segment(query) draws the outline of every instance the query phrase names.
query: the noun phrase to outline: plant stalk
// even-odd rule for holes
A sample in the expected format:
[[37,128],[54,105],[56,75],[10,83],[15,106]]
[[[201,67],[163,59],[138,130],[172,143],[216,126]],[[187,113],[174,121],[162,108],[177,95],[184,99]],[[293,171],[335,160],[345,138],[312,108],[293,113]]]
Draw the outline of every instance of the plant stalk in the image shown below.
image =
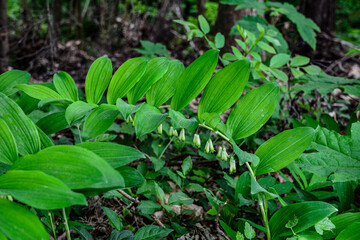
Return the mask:
[[62,208],[63,220],[63,224],[64,222],[66,232],[67,240],[71,240],[70,230],[69,227],[67,219],[66,214],[65,208]]
[[54,240],[57,240],[56,236],[55,227],[52,217],[52,214],[49,210],[48,213],[50,220],[51,227],[53,234]]

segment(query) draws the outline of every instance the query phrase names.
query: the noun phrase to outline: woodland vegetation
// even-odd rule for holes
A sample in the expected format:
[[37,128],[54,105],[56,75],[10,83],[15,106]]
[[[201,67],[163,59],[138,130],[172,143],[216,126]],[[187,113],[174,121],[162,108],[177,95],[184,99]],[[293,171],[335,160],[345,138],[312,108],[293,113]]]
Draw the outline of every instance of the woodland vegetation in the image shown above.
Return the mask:
[[0,0],[0,239],[81,239],[138,240],[175,239],[182,240],[199,239],[336,240],[360,240],[360,105],[360,2],[356,0],[160,0],[156,1],[120,0]]

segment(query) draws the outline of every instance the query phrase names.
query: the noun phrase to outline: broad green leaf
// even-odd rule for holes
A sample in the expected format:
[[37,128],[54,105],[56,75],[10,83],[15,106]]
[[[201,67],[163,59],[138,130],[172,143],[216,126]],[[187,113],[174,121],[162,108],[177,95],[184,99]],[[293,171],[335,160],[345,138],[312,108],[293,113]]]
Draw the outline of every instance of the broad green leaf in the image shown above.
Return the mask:
[[337,236],[335,240],[358,240],[360,237],[360,230],[359,232],[360,226],[360,222],[355,222],[357,223],[353,223],[347,227],[347,228],[340,232],[338,236]]
[[339,233],[345,229],[350,225],[353,223],[358,222],[360,222],[360,213],[358,212],[354,213],[348,212],[349,213],[344,213],[330,218],[331,222],[335,225],[335,228],[330,231],[324,231],[324,239],[334,239]]
[[76,101],[67,107],[65,113],[65,118],[69,126],[73,126],[76,122],[80,120],[89,112],[96,107],[98,107],[96,105],[87,103],[82,101]]
[[187,119],[181,112],[175,111],[171,109],[170,108],[169,115],[172,120],[173,120],[173,124],[175,129],[179,129],[183,128],[188,130],[190,132],[194,131],[198,126],[199,122],[194,118]]
[[359,53],[360,51],[360,49],[354,49],[350,50],[350,51],[345,54],[347,55],[354,54],[355,53]]
[[173,231],[172,229],[162,228],[158,226],[152,225],[148,225],[141,228],[137,231],[135,235],[134,240],[157,240],[167,236]]
[[112,231],[112,232],[109,239],[107,240],[133,240],[134,238],[134,234],[129,230],[123,230],[121,231]]
[[285,206],[278,210],[271,218],[269,222],[271,235],[275,239],[279,239],[279,237],[292,235],[292,230],[285,227],[285,226],[289,220],[295,215],[298,219],[298,223],[291,229],[296,233],[301,232],[313,226],[319,222],[338,210],[330,204],[325,202],[315,201],[313,202],[305,202],[297,203]]
[[245,228],[244,232],[247,239],[252,239],[256,237],[255,231],[254,230],[252,226],[247,222],[245,224]]
[[93,152],[108,162],[113,168],[117,168],[128,164],[137,159],[146,158],[143,154],[136,149],[124,145],[108,142],[86,142],[76,145],[85,148]]
[[110,222],[117,231],[121,231],[123,228],[123,224],[121,219],[118,214],[111,209],[106,207],[101,207],[107,216]]
[[275,49],[268,44],[262,41],[260,41],[257,43],[257,47],[258,45],[261,49],[266,51],[267,52],[272,53],[270,54],[274,54],[276,53]]
[[218,59],[219,50],[209,50],[198,58],[189,66],[185,70],[177,81],[175,87],[176,90],[171,102],[171,109],[178,111],[182,109],[190,103],[205,87],[209,81],[217,65]]
[[78,94],[78,90],[76,86],[75,82],[71,76],[68,73],[61,71],[59,73],[54,75],[53,80],[54,85],[57,91],[61,96],[65,98],[70,99],[75,102],[79,100]]
[[335,225],[330,221],[328,217],[326,217],[326,218],[316,224],[315,227],[316,232],[320,234],[320,235],[324,235],[323,234],[325,230],[330,231],[335,228]]
[[46,231],[43,225],[36,215],[29,210],[24,206],[14,202],[4,199],[0,198],[0,232],[4,234],[7,238],[11,239],[32,240],[49,240],[49,235]]
[[280,89],[278,85],[270,83],[252,90],[240,99],[236,105],[231,112],[227,121],[226,124],[228,130],[233,139],[235,140],[247,137],[253,134],[259,130],[268,120],[271,116],[276,106],[279,97]]
[[271,138],[264,143],[259,147],[255,153],[260,159],[258,166],[253,168],[257,176],[259,175],[280,170],[288,165],[298,158],[305,150],[309,146],[312,141],[314,137],[315,133],[314,129],[306,127],[299,127],[291,130],[287,130]]
[[161,206],[153,201],[147,200],[142,200],[138,206],[137,208],[144,214],[152,214],[156,211],[161,209]]
[[42,100],[45,99],[50,98],[52,99],[57,98],[61,98],[61,96],[56,92],[50,88],[49,87],[38,84],[33,84],[29,85],[25,84],[20,84],[15,87],[23,91],[28,95],[36,99]]
[[288,82],[288,78],[287,74],[282,71],[278,69],[269,69],[270,72],[278,79],[286,82],[287,80]]
[[30,97],[30,96],[23,92],[20,96],[16,101],[16,105],[17,103],[22,110],[23,110],[26,115],[31,113],[33,111],[38,108],[38,104],[40,101],[40,100]]
[[270,67],[273,68],[279,68],[283,66],[287,63],[288,63],[290,59],[290,55],[286,54],[285,54],[279,53],[281,54],[278,54],[272,57],[270,61]]
[[0,193],[13,196],[17,200],[35,208],[46,210],[65,208],[74,205],[87,205],[87,203],[84,195],[74,192],[60,180],[54,177],[39,171],[32,171],[12,170],[0,176]]
[[259,157],[254,154],[250,153],[247,152],[240,149],[235,142],[236,141],[231,140],[230,143],[232,144],[234,153],[235,153],[239,160],[239,162],[240,166],[244,164],[246,163],[244,162],[251,162],[256,166],[257,166],[260,160]]
[[250,62],[246,60],[242,60],[232,63],[221,70],[211,79],[204,92],[199,104],[198,110],[198,114],[200,121],[202,113],[217,113],[221,114],[231,107],[239,98],[242,94],[243,90],[247,83],[250,75]]
[[182,25],[186,25],[193,28],[197,28],[198,27],[194,24],[190,22],[176,19],[177,20],[173,20],[173,22],[178,23]]
[[315,65],[311,65],[301,68],[306,72],[311,75],[319,75],[322,71],[323,70],[319,67]]
[[176,192],[171,194],[168,200],[168,204],[171,205],[184,205],[182,204],[189,205],[191,204],[195,201],[184,193],[182,192]]
[[147,103],[156,107],[158,107],[168,100],[174,95],[176,82],[177,81],[184,70],[184,66],[183,65],[180,61],[176,60],[171,60],[173,61],[170,61],[168,69],[161,79],[154,84],[152,86],[146,95]]
[[40,108],[44,108],[46,106],[51,104],[63,106],[67,106],[73,102],[71,99],[63,98],[45,98],[38,102],[38,107]]
[[190,156],[186,158],[183,161],[182,166],[181,164],[182,172],[185,176],[186,175],[191,171],[192,167],[192,160]]
[[18,159],[18,152],[15,138],[8,126],[4,120],[0,118],[0,162],[10,165],[15,161]]
[[30,75],[28,72],[19,70],[11,70],[0,75],[0,92],[8,96],[13,94],[17,92],[19,90],[14,87],[17,85],[22,84],[26,84],[28,83],[30,79]]
[[59,179],[72,189],[99,188],[120,188],[124,186],[124,178],[103,159],[94,153],[82,147],[67,145],[59,145],[51,147],[42,150],[36,154],[27,156],[18,160],[12,165],[11,170],[38,170],[55,177]]
[[310,150],[316,150],[316,152],[304,153],[296,162],[297,165],[306,171],[321,176],[327,176],[334,173],[334,182],[341,182],[353,180],[358,180],[360,175],[360,148],[356,138],[350,138],[324,128],[318,127],[316,131],[315,139],[309,147]]
[[109,84],[112,74],[113,68],[112,70],[112,65],[111,61],[108,57],[104,56],[95,60],[90,67],[86,77],[85,84],[85,92],[86,98],[88,103],[98,104],[102,97],[105,91]]
[[339,206],[339,210],[344,211],[348,210],[351,208],[351,204],[354,202],[355,196],[354,190],[352,186],[353,185],[351,181],[348,181],[344,182],[339,182],[335,183],[336,192],[338,196],[340,202]]
[[116,106],[122,115],[125,120],[127,120],[130,115],[136,112],[141,108],[142,104],[136,105],[132,105],[127,103],[123,100],[120,97],[116,102]]
[[222,122],[222,120],[220,116],[220,114],[216,113],[204,113],[203,112],[202,117],[206,123],[214,129],[219,131],[225,134],[227,131],[226,125]]
[[65,118],[65,112],[57,112],[50,114],[42,118],[38,121],[37,120],[36,124],[46,135],[49,135],[58,132],[67,128],[68,128],[68,124]]
[[50,137],[48,137],[38,126],[37,129],[40,139],[41,145],[41,149],[43,149],[49,147],[54,146],[54,144]]
[[41,146],[39,135],[37,131],[36,126],[24,113],[20,107],[12,100],[0,92],[0,116],[6,123],[13,134],[16,140],[17,146],[20,154],[25,155],[38,152],[40,150]]
[[104,133],[108,130],[115,120],[119,113],[118,109],[114,105],[106,104],[102,104],[89,114],[84,123],[83,132],[83,137],[86,139],[91,139]]
[[145,179],[141,173],[137,170],[128,166],[123,166],[116,169],[124,179],[125,183],[125,188],[129,188],[138,187],[145,182]]
[[157,108],[148,104],[143,104],[139,110],[135,115],[134,119],[136,136],[140,137],[145,134],[149,133],[153,131],[164,121],[167,116],[166,114],[162,114]]
[[[226,223],[221,220],[219,220],[221,226],[224,230],[226,234],[230,237],[231,240],[238,240],[237,238],[237,234],[233,229],[232,231],[231,227],[226,224]],[[245,238],[241,239],[244,240],[244,239]]]
[[210,27],[206,19],[201,15],[199,15],[198,18],[199,23],[200,27],[201,30],[206,34],[210,32]]
[[121,65],[115,73],[110,83],[107,94],[107,100],[108,104],[115,104],[117,99],[122,97],[126,95],[131,88],[133,88],[136,83],[141,79],[145,72],[147,67],[147,62],[145,58],[139,57],[140,58],[135,58],[127,60],[126,62]]
[[154,157],[151,157],[150,159],[151,161],[154,165],[154,169],[156,172],[163,168],[166,162],[165,161],[165,160]]
[[163,57],[158,57],[160,58],[155,58],[151,60],[147,63],[147,67],[145,72],[141,78],[131,90],[127,93],[128,101],[130,104],[134,104],[139,100],[146,94],[153,84],[160,80],[167,71],[169,65],[169,61],[167,58]]
[[225,39],[224,35],[219,32],[219,34],[218,32],[215,36],[215,47],[219,49],[223,48],[225,44]]
[[311,60],[307,57],[301,56],[297,56],[293,58],[292,59],[290,63],[291,66],[297,67],[307,65],[310,61]]
[[236,183],[235,192],[235,202],[240,205],[238,206],[246,205],[246,201],[244,201],[245,199],[249,197],[251,190],[251,179],[250,172],[246,171],[239,177]]

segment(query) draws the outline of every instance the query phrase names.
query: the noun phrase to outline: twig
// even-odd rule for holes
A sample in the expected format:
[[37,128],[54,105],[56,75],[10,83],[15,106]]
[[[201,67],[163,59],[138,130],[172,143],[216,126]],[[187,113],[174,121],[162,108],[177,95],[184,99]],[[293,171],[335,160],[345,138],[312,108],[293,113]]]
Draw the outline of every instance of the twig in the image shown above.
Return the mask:
[[221,213],[222,210],[227,203],[226,201],[225,203],[221,204],[219,208],[218,212],[216,216],[216,226],[218,233],[224,237],[225,239],[230,240],[232,240],[221,230],[219,220]]
[[353,54],[351,55],[347,55],[339,59],[334,62],[328,67],[326,68],[325,72],[332,71],[333,68],[337,65],[339,65],[339,69],[340,68],[342,67],[338,64],[342,64],[340,63],[347,61],[347,60],[352,58],[357,54]]

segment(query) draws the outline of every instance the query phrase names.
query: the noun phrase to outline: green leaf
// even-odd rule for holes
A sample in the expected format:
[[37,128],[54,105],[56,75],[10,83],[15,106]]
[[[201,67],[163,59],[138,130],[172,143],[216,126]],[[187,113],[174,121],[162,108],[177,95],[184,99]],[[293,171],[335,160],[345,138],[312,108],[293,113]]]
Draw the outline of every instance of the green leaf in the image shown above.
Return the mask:
[[306,72],[311,75],[318,75],[322,72],[321,68],[315,65],[311,65],[309,66],[303,67],[302,69]]
[[290,63],[291,66],[296,67],[307,65],[310,61],[310,58],[302,56],[297,56],[293,58],[292,59]]
[[240,166],[244,164],[246,162],[252,162],[255,166],[258,165],[258,164],[260,160],[257,156],[251,153],[249,153],[240,149],[237,145],[232,139],[230,142],[232,144],[234,153],[235,153],[239,160],[239,162]]
[[290,59],[290,55],[286,54],[285,54],[279,53],[281,54],[278,54],[272,57],[270,61],[270,67],[273,68],[279,68],[283,66],[287,63],[288,63]]
[[266,84],[249,92],[243,97],[241,98],[231,112],[228,119],[226,123],[227,128],[230,134],[234,140],[244,138],[253,134],[259,130],[268,120],[271,116],[276,106],[279,97],[280,89],[277,84]]
[[225,44],[225,39],[224,35],[219,32],[219,34],[218,32],[215,36],[215,47],[219,49],[223,48]]
[[157,211],[161,209],[161,206],[158,204],[152,201],[148,200],[142,200],[138,206],[137,208],[144,214],[152,214]]
[[45,229],[43,224],[40,221],[37,216],[27,209],[26,207],[14,202],[9,201],[5,199],[0,198],[0,232],[4,234],[7,238],[11,239],[34,240],[49,240],[49,236]]
[[96,105],[87,103],[82,101],[76,101],[67,107],[65,113],[65,118],[69,125],[69,126],[73,126],[76,122],[80,120],[90,111],[96,107],[98,107]]
[[111,209],[106,207],[101,207],[107,216],[109,220],[112,225],[117,231],[121,231],[123,228],[123,224],[121,219],[118,214]]
[[252,226],[247,222],[245,224],[245,231],[244,229],[245,237],[248,239],[252,239],[256,237],[255,231],[254,230]]
[[116,169],[124,179],[126,188],[138,187],[145,182],[145,179],[139,171],[133,168],[127,166],[123,166],[121,167]]
[[176,82],[177,81],[184,70],[184,66],[183,65],[180,61],[176,60],[171,60],[173,61],[170,61],[168,69],[161,79],[154,84],[152,86],[146,95],[147,103],[156,107],[158,107],[171,98],[174,94],[176,90],[175,88]]
[[355,222],[357,223],[353,223],[347,227],[347,228],[340,232],[338,236],[337,236],[335,240],[358,240],[360,237],[360,230],[359,232],[360,226],[360,222]]
[[360,52],[360,49],[353,49],[351,50],[347,53],[345,54],[348,55]]
[[173,22],[178,23],[182,25],[185,25],[191,27],[196,28],[198,27],[194,24],[190,22],[176,19],[177,20],[173,20]]
[[38,152],[40,150],[41,146],[39,135],[37,131],[36,126],[24,113],[20,107],[12,100],[6,96],[2,93],[0,93],[0,116],[6,123],[13,134],[16,140],[17,146],[20,154],[25,155]]
[[143,104],[139,110],[135,115],[134,119],[136,136],[140,137],[155,130],[165,119],[167,116],[166,114],[162,114],[157,108],[148,104]]
[[200,27],[200,28],[203,32],[204,33],[206,34],[210,32],[210,27],[206,19],[201,15],[199,15],[198,18],[199,23]]
[[52,146],[54,146],[54,144],[50,137],[49,137],[38,127],[37,126],[37,130],[40,138],[41,146],[42,149]]
[[335,182],[341,182],[353,180],[358,180],[360,175],[360,148],[356,139],[341,135],[333,131],[320,127],[316,129],[315,139],[308,149],[316,150],[316,152],[302,154],[300,158],[296,161],[296,165],[302,168],[306,171],[313,173],[320,176],[327,176],[333,173]]
[[91,139],[102,134],[106,132],[114,122],[119,113],[118,109],[114,105],[106,104],[102,104],[89,114],[84,123],[83,132],[83,137],[86,139]]
[[186,175],[191,171],[192,167],[192,160],[190,156],[186,158],[183,161],[182,166],[181,164],[182,172],[185,176]]
[[285,227],[287,228],[291,228],[295,227],[298,223],[298,219],[296,215],[293,215],[286,224]]
[[305,150],[310,144],[314,138],[315,132],[312,128],[304,127],[300,127],[295,129],[285,131],[271,138],[264,143],[259,147],[255,153],[260,159],[260,162],[257,167],[253,167],[256,175],[259,175],[280,170],[288,165],[298,158]]
[[326,218],[316,224],[315,227],[316,232],[320,234],[321,235],[323,235],[324,231],[325,230],[330,231],[335,228],[335,225],[330,221],[328,217],[326,217]]
[[195,201],[192,199],[184,193],[182,192],[176,192],[171,194],[168,200],[168,204],[171,205],[184,205],[182,204],[189,205],[191,204]]
[[165,164],[165,160],[154,157],[152,157],[150,158],[151,162],[153,162],[154,165],[154,169],[156,172],[163,168]]
[[39,171],[30,171],[12,170],[0,176],[0,193],[13,196],[15,199],[35,208],[46,210],[65,208],[74,205],[87,205],[85,197],[81,194],[71,191],[71,189],[58,179]]
[[39,84],[33,84],[29,85],[25,84],[20,84],[15,87],[23,91],[28,95],[33,98],[41,100],[50,98],[53,99],[61,99],[61,96],[56,92],[50,88]]
[[313,226],[319,222],[338,210],[330,204],[325,202],[319,202],[305,202],[297,203],[285,206],[278,210],[271,218],[269,222],[270,227],[270,231],[274,240],[282,236],[287,236],[292,235],[292,231],[284,226],[295,214],[298,219],[298,223],[292,230],[296,233],[301,232]]
[[78,90],[76,86],[75,82],[71,76],[67,73],[62,71],[57,74],[54,75],[53,80],[54,85],[57,91],[63,98],[70,99],[75,102],[79,100],[78,94]]
[[207,86],[200,101],[198,109],[198,114],[200,121],[202,113],[218,113],[220,114],[224,112],[234,104],[239,98],[242,94],[243,90],[247,83],[250,75],[250,62],[247,60],[241,60],[230,64],[223,69],[218,72],[211,80]]
[[272,54],[276,54],[276,53],[275,49],[268,44],[262,41],[260,41],[257,43],[257,47],[258,46],[263,50]]
[[76,145],[88,149],[96,154],[108,162],[113,168],[117,168],[128,164],[137,159],[146,158],[143,154],[136,149],[123,145],[115,143],[107,142],[85,142]]
[[65,112],[54,112],[56,113],[52,113],[42,118],[38,121],[37,120],[36,124],[46,135],[49,135],[58,132],[67,128],[68,128],[68,124],[65,118]]
[[81,147],[68,145],[63,146],[59,145],[44,149],[36,154],[27,156],[18,160],[12,165],[11,170],[38,170],[55,177],[59,179],[72,189],[99,188],[120,188],[124,186],[124,178],[103,159],[94,153]]
[[167,71],[169,65],[169,61],[167,58],[163,57],[158,57],[160,58],[155,58],[149,61],[145,72],[141,79],[137,82],[135,86],[127,93],[128,101],[130,104],[134,104],[139,100],[146,94],[153,84],[160,80]]
[[10,165],[15,161],[18,159],[18,152],[15,138],[8,126],[4,120],[0,118],[0,162]]
[[14,87],[17,85],[22,84],[26,84],[28,83],[30,79],[30,75],[28,72],[19,70],[11,70],[0,75],[0,92],[8,96],[13,94],[17,92],[19,90]]
[[360,222],[360,214],[359,212],[355,213],[347,212],[349,213],[344,213],[330,218],[331,222],[335,225],[335,228],[330,231],[324,231],[324,236],[323,234],[324,239],[334,239],[336,236],[350,225],[353,223],[358,222]]
[[205,87],[209,81],[217,65],[218,59],[219,50],[209,50],[198,58],[189,66],[185,70],[177,81],[175,87],[176,91],[172,99],[171,104],[171,109],[178,111],[182,109],[190,103]]
[[85,84],[85,92],[86,98],[88,103],[98,104],[102,97],[105,91],[108,86],[113,72],[111,60],[108,57],[104,56],[95,60],[90,67],[86,77]]
[[187,131],[192,132],[198,127],[199,123],[196,118],[192,118],[188,119],[180,112],[170,109],[169,114],[170,118],[173,120],[173,124],[175,129],[179,129],[183,128],[189,130]]
[[288,78],[287,74],[286,74],[282,71],[278,69],[269,69],[272,74],[278,79],[284,81],[288,81]]
[[130,115],[136,112],[141,108],[142,104],[136,105],[131,105],[127,103],[123,100],[120,97],[116,102],[116,106],[122,115],[125,120],[127,120]]
[[123,230],[121,231],[113,231],[111,234],[109,239],[107,240],[133,240],[134,238],[134,234],[129,230]]
[[157,240],[167,236],[173,231],[172,229],[162,228],[158,226],[153,225],[149,225],[141,228],[137,231],[135,235],[134,240]]
[[[231,240],[237,240],[237,233],[229,226],[224,222],[221,220],[219,220],[221,226],[224,230],[226,234],[230,237]],[[216,216],[216,211],[215,214]],[[213,208],[212,209],[213,211]]]
[[145,58],[139,57],[140,58],[135,58],[127,60],[126,62],[121,65],[115,73],[110,83],[107,94],[107,102],[110,104],[115,104],[117,99],[121,98],[127,94],[131,88],[133,88],[136,83],[141,79],[145,72],[147,67],[147,62]]

